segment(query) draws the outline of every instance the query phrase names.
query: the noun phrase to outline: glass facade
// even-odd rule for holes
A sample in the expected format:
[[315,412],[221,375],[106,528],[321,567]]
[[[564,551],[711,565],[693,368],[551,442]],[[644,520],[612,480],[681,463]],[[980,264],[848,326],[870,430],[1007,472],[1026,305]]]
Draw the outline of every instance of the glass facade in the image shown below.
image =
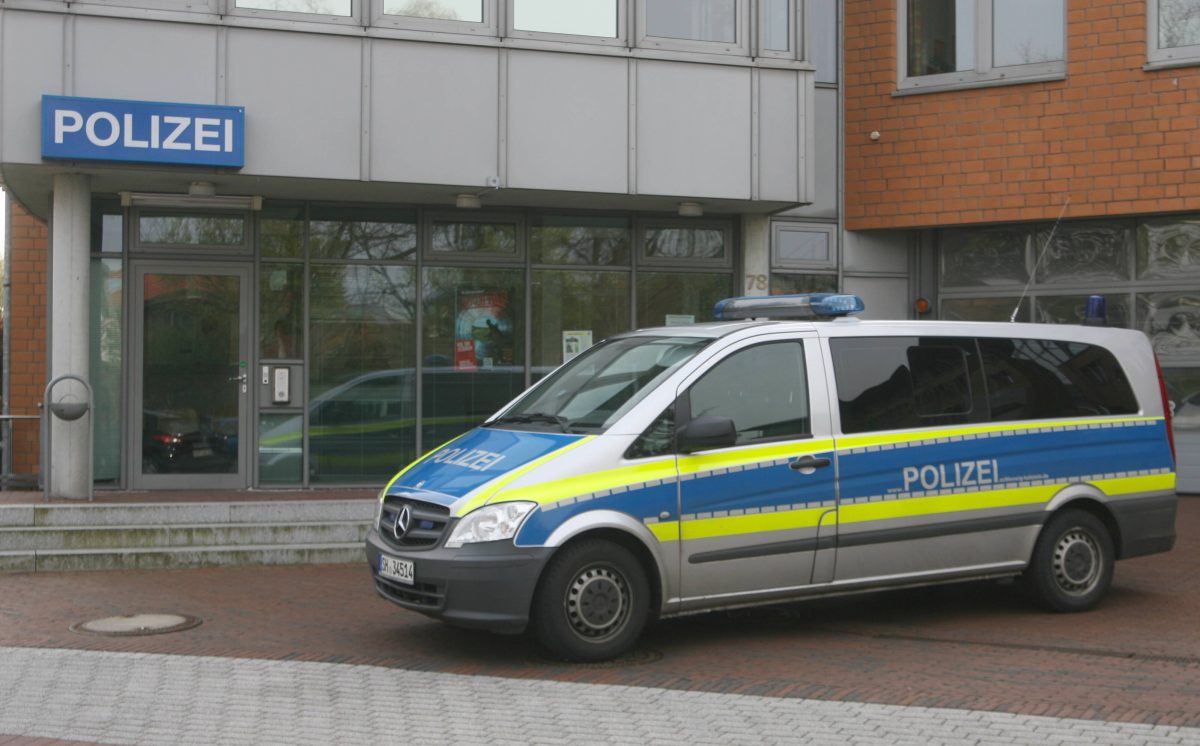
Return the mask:
[[[92,363],[100,426],[96,448],[97,480],[128,487],[146,475],[246,472],[247,486],[291,487],[380,483],[418,455],[473,427],[542,376],[602,340],[637,326],[667,325],[709,320],[714,302],[734,294],[734,222],[708,219],[694,225],[670,217],[654,222],[624,214],[516,212],[465,216],[422,208],[269,201],[260,212],[232,214],[123,210],[111,199],[94,200]],[[164,441],[136,465],[125,443],[130,431],[123,391],[141,395],[145,434]],[[144,333],[136,340],[136,318],[124,318],[129,263],[153,262],[145,290]],[[231,325],[237,321],[233,271],[250,278],[248,361],[236,359]],[[245,380],[248,418],[241,422],[228,399]],[[136,371],[122,364],[128,346],[138,344],[144,365]],[[209,383],[183,386],[201,393],[189,401],[173,382],[201,376]],[[188,465],[154,458],[191,447]],[[243,464],[235,450],[241,438],[248,440]],[[215,374],[200,358],[219,359]],[[122,224],[132,237],[124,254]],[[286,391],[274,387],[281,375]]]
[[1177,432],[1200,427],[1200,337],[1200,218],[1196,214],[1138,219],[1084,220],[1053,223],[938,230],[940,317],[946,319],[1008,321],[1021,298],[1017,321],[1081,324],[1088,295],[1102,295],[1106,300],[1108,325],[1141,330],[1147,335],[1162,366],[1170,398],[1179,417],[1174,421]]

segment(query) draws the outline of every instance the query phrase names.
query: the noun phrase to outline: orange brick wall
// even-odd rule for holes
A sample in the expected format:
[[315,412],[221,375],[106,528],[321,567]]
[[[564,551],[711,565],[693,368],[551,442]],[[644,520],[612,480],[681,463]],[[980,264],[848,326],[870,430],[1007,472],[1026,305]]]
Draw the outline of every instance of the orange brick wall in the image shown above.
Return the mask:
[[[897,0],[845,0],[845,213],[850,230],[1055,219],[1069,194],[1068,217],[1200,210],[1200,66],[1146,72],[1146,0],[1067,0],[1067,79],[1059,81],[893,97],[897,80]],[[875,129],[882,134],[877,142],[868,137]]]
[[[46,224],[28,213],[9,194],[10,211],[8,225],[10,248],[8,275],[11,283],[8,322],[10,366],[7,413],[15,415],[38,415],[47,378],[47,342],[46,301],[49,239]],[[37,421],[17,421],[13,427],[13,474],[31,474],[37,472],[39,430]]]

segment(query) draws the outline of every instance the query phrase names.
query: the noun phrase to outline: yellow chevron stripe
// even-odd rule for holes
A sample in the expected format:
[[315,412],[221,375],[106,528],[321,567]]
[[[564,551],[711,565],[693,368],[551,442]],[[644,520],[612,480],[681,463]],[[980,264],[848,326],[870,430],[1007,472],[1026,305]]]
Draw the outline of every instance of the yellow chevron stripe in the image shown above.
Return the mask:
[[679,538],[679,522],[675,521],[669,522],[665,522],[648,524],[647,527],[655,536],[661,542],[677,541]]
[[387,494],[393,484],[402,476],[407,472],[430,457],[434,453],[448,446],[472,431],[467,431],[444,443],[442,445],[428,451],[421,457],[411,463],[395,475],[387,484],[381,494],[381,498]]
[[594,473],[588,473],[540,484],[515,489],[504,492],[500,497],[504,500],[530,500],[542,505],[551,504],[567,498],[659,479],[673,479],[676,474],[675,461],[673,456],[663,460]]
[[797,510],[781,511],[748,515],[718,517],[685,521],[682,525],[682,540],[704,539],[791,529],[816,527],[820,522],[821,516],[832,509],[827,507],[816,507]]
[[[504,487],[530,471],[594,439],[597,436],[587,436],[580,439],[502,475],[484,485],[479,492],[459,509],[457,513],[460,517],[473,510],[485,504],[500,492]],[[503,496],[506,501],[520,499],[511,497],[511,493],[507,493]]]
[[1108,495],[1113,496],[1159,491],[1170,491],[1176,489],[1176,472],[1145,476],[1095,480],[1091,483]]
[[793,440],[783,444],[776,444],[724,451],[719,453],[698,456],[694,455],[680,456],[679,461],[679,469],[682,474],[694,473],[735,466],[741,466],[783,458],[791,458],[833,450],[833,439],[819,439],[798,442]]

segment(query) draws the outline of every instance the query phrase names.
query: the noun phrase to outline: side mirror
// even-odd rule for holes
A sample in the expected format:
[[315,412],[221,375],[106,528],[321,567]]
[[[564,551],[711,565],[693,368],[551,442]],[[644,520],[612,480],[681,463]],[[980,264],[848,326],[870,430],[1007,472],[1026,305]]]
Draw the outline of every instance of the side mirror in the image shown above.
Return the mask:
[[736,426],[730,418],[707,415],[696,418],[687,423],[678,434],[678,441],[680,450],[685,453],[721,448],[730,447],[736,444],[737,436]]

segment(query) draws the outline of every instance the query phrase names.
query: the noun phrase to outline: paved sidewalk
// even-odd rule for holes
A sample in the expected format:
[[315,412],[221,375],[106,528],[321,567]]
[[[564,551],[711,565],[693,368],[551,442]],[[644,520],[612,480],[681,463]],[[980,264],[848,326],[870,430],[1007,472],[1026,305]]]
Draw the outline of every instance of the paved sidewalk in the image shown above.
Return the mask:
[[1200,744],[1200,729],[929,708],[778,698],[420,672],[356,665],[46,649],[0,648],[0,733],[124,744],[326,744],[341,743],[493,744],[843,744],[881,745],[996,744]]

